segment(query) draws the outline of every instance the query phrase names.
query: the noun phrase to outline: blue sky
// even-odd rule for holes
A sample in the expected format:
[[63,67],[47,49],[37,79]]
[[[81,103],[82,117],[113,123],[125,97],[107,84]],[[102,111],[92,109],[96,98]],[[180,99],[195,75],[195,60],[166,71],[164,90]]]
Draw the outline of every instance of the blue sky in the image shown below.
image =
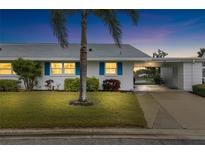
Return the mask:
[[[124,43],[128,43],[145,52],[151,55],[151,54],[159,49],[161,49],[169,53],[169,57],[188,56],[196,56],[196,53],[200,48],[205,47],[205,10],[138,10],[140,15],[139,21],[137,26],[134,26],[126,15],[120,13],[119,18],[121,22],[123,32],[122,41]],[[50,10],[0,10],[0,42],[4,43],[29,43],[34,42],[38,43],[49,42],[57,42],[57,39],[53,35],[50,23]],[[88,43],[113,43],[113,40],[104,24],[97,18],[91,15],[88,19]],[[70,18],[67,25],[69,33],[69,43],[80,43],[80,17],[78,13]]]

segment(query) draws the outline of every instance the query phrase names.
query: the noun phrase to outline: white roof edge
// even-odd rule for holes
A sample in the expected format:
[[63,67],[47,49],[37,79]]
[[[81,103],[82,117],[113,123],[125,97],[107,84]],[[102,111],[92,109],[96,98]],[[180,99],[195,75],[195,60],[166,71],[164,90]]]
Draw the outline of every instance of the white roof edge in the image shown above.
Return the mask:
[[[119,58],[107,57],[105,58],[89,58],[86,60],[91,61],[145,61],[162,62],[205,62],[205,58],[185,57],[187,58],[171,58],[173,57],[167,58],[136,58],[132,57],[128,58]],[[55,58],[51,58],[35,57],[36,58],[30,57],[21,57],[24,59],[39,61],[78,61],[81,59],[77,58],[67,58],[63,57]],[[0,57],[0,61],[12,61],[17,59],[20,57]]]

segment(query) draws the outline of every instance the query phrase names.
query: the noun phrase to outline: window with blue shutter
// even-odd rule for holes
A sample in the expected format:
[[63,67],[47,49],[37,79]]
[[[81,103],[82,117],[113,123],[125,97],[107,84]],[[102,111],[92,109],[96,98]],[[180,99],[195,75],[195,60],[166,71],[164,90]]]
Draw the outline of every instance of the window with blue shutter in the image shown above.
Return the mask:
[[50,76],[50,63],[49,62],[45,62],[44,71],[45,76]]
[[99,75],[104,75],[105,67],[105,63],[104,62],[100,62],[99,65]]
[[80,75],[80,62],[76,62],[76,75]]
[[123,67],[122,62],[117,62],[117,74],[119,75],[123,75]]

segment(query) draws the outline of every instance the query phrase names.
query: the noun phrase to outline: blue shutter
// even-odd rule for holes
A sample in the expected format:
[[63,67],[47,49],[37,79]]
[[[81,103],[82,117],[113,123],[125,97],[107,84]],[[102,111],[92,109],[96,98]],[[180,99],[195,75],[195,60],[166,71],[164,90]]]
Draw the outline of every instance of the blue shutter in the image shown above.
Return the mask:
[[44,71],[45,76],[49,76],[50,74],[50,63],[49,62],[45,62]]
[[117,74],[119,75],[123,75],[123,67],[122,62],[118,62],[117,65]]
[[76,75],[80,75],[80,62],[76,62],[76,70],[75,71]]
[[99,65],[99,75],[104,75],[105,67],[105,63],[104,62],[100,62]]

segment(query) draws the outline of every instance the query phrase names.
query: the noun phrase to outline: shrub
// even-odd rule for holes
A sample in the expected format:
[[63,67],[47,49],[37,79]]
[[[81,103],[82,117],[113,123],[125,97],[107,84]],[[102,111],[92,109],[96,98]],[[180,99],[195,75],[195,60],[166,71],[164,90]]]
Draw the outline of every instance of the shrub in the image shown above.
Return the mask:
[[193,85],[192,87],[193,93],[198,94],[196,95],[204,96],[205,98],[205,84],[199,84],[197,85]]
[[78,78],[68,78],[64,80],[64,90],[69,91],[76,92],[80,90],[80,79]]
[[120,87],[120,81],[115,79],[106,79],[108,80],[104,80],[103,83],[103,90],[108,91],[118,91]]
[[53,87],[54,80],[50,79],[48,80],[46,80],[45,83],[47,84],[44,86],[48,88],[48,90],[54,90],[54,85]]
[[40,62],[37,62],[29,60],[25,60],[21,58],[17,59],[19,60],[16,60],[13,62],[12,63],[13,68],[15,72],[19,77],[20,80],[23,80],[25,86],[27,90],[32,90],[38,83],[37,79],[42,76],[42,66]]
[[1,79],[0,82],[0,91],[18,91],[19,87],[19,85],[20,81],[16,80],[6,79]]
[[[80,90],[80,79],[78,78],[67,78],[69,79],[65,79],[64,82],[64,90],[69,91],[76,92]],[[99,79],[98,79],[94,77],[88,77],[87,80],[87,91],[97,91],[99,87]]]
[[98,79],[94,77],[88,77],[87,80],[87,91],[97,91],[99,88],[99,79]]

